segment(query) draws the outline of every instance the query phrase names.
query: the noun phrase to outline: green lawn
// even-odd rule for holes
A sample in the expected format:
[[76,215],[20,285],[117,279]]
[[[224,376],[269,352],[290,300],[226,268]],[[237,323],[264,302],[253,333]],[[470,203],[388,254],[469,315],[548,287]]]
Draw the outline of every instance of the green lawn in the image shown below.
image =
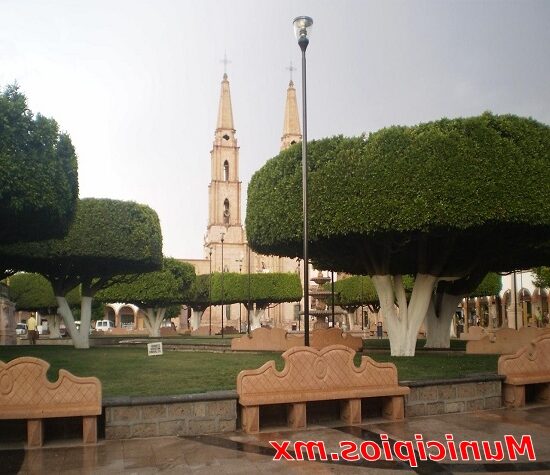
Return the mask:
[[[24,346],[0,347],[0,360],[7,361],[20,356],[33,356],[42,358],[49,362],[51,366],[48,376],[51,381],[57,379],[57,371],[62,367],[79,376],[96,376],[102,381],[104,396],[143,396],[184,394],[235,388],[237,375],[240,370],[255,368],[274,358],[278,368],[282,369],[282,360],[279,353],[222,353],[202,351],[165,351],[164,355],[148,357],[146,349],[142,347],[98,347],[87,350],[76,350],[71,347],[59,346],[39,346],[34,347]],[[493,355],[474,355],[439,353],[439,352],[418,354],[413,358],[393,358],[386,352],[378,352],[371,355],[376,361],[391,361],[397,365],[400,380],[432,379],[462,377],[470,374],[489,373],[496,373],[498,357]],[[356,359],[357,364],[360,355]]]

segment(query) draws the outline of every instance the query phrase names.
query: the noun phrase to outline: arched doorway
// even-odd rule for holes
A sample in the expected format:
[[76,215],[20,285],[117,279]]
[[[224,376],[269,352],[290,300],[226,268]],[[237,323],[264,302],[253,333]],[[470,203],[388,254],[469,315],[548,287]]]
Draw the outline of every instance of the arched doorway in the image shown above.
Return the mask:
[[534,324],[534,321],[532,311],[532,307],[531,294],[527,289],[523,288],[519,292],[518,299],[519,303],[519,307],[521,311],[521,315],[523,326],[527,326],[529,323]]
[[120,327],[124,329],[131,330],[135,329],[135,314],[133,309],[128,306],[120,307],[119,314]]
[[109,320],[113,322],[114,325],[116,321],[116,314],[114,308],[110,307],[112,306],[107,305],[105,308],[104,319]]

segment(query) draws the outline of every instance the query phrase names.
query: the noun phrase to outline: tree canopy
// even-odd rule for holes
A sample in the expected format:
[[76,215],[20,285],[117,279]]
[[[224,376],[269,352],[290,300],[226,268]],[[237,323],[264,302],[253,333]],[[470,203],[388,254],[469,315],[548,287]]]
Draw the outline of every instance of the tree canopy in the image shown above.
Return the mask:
[[201,275],[197,275],[188,293],[187,297],[183,303],[195,310],[202,312],[210,306],[210,290],[211,274],[203,274]]
[[51,281],[57,295],[63,295],[81,282],[83,294],[101,289],[115,275],[154,271],[162,266],[162,238],[158,216],[151,208],[135,203],[115,200],[87,198],[79,200],[76,215],[65,238],[29,243],[19,243],[1,247],[0,253],[15,269],[42,273]]
[[498,295],[502,289],[502,278],[499,274],[495,273],[488,273],[474,291],[469,294],[470,297],[478,297],[491,296]]
[[[37,311],[45,315],[56,314],[58,305],[51,284],[46,278],[39,274],[33,273],[17,273],[9,278],[9,290],[10,298],[15,304],[17,310],[32,311]],[[68,305],[72,307],[80,304],[80,291],[78,287],[69,292],[67,296]]]
[[151,337],[160,336],[160,327],[164,319],[180,312],[173,307],[184,303],[188,300],[191,287],[195,280],[195,271],[193,265],[171,258],[163,258],[162,270],[141,274],[124,282],[116,283],[97,293],[96,298],[103,302],[120,302],[131,303],[139,307],[145,316],[145,325]]
[[[429,346],[444,347],[448,342],[450,320],[458,301],[478,285],[487,272],[504,272],[549,264],[550,248],[547,244],[550,233],[550,127],[528,118],[485,113],[477,117],[441,120],[410,127],[395,126],[364,136],[352,138],[337,137],[311,142],[308,147],[309,175],[309,251],[312,261],[317,268],[371,276],[378,293],[390,339],[392,355],[414,355],[418,329],[426,317]],[[246,226],[250,245],[256,252],[301,258],[303,233],[302,219],[301,152],[299,147],[290,147],[268,162],[253,176],[248,189]],[[405,274],[414,275],[414,287],[408,300],[403,278]],[[538,173],[520,173],[532,169]]]
[[0,244],[62,237],[67,231],[75,212],[78,195],[78,179],[76,154],[70,138],[66,133],[61,133],[55,120],[43,116],[39,114],[35,115],[28,109],[26,97],[19,91],[17,86],[11,85],[0,91],[0,180]]
[[[515,268],[528,268],[550,259],[550,250],[542,256],[537,247],[550,231],[550,128],[532,119],[486,113],[478,117],[436,121],[412,127],[390,127],[363,137],[350,138],[336,137],[312,142],[308,145],[310,252],[318,267],[358,274],[414,274],[418,272],[451,276],[468,274],[474,262],[483,261],[489,271],[509,271]],[[301,149],[293,146],[269,161],[252,177],[248,193],[246,227],[251,246],[257,252],[295,257],[302,255]],[[519,173],[518,170],[537,170],[537,173]]]
[[[113,279],[120,280],[126,275],[158,270],[162,265],[162,237],[157,214],[149,207],[131,202],[90,198],[79,200],[76,215],[65,238],[34,242],[13,244],[0,247],[0,256],[14,268],[20,270],[39,272],[51,282],[58,305],[58,311],[63,316],[76,348],[89,348],[88,330],[90,326],[92,307],[92,297],[100,290],[114,283]],[[73,315],[65,295],[78,284],[81,290],[80,329],[76,328]]]
[[193,265],[170,258],[164,257],[162,270],[140,274],[136,277],[125,282],[116,283],[102,290],[96,294],[95,298],[105,303],[114,302],[120,302],[131,303],[143,309],[150,307],[169,307],[173,305],[185,303],[189,298],[189,292],[195,280],[195,271]]
[[[241,303],[247,306],[249,301],[257,307],[264,308],[271,304],[298,301],[302,298],[302,290],[299,275],[292,273],[256,273],[252,274],[228,273],[223,273],[223,295],[222,292],[222,273],[214,273],[212,276],[212,301],[214,305],[237,303]],[[249,276],[250,278],[250,299],[249,296]]]
[[550,267],[541,266],[543,267],[538,267],[533,270],[534,275],[536,280],[532,283],[538,287],[546,287],[546,288],[550,287]]

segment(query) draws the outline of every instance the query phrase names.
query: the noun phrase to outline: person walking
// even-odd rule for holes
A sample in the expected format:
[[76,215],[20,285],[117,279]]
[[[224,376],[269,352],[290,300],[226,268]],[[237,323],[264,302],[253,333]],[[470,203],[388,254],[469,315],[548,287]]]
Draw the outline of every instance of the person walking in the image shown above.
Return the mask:
[[27,321],[28,337],[29,340],[31,345],[36,345],[36,341],[38,337],[37,325],[37,321],[35,317],[31,313],[31,315]]

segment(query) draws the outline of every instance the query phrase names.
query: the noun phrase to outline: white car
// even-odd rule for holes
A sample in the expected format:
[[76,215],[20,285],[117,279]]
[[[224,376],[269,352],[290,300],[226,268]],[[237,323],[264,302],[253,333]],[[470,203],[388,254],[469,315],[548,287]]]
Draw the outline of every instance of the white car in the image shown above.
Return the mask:
[[26,335],[28,332],[28,328],[26,323],[17,323],[16,328],[16,335]]
[[105,332],[112,331],[113,327],[114,329],[115,327],[114,323],[110,320],[98,320],[96,323],[95,330],[97,331],[101,331]]

